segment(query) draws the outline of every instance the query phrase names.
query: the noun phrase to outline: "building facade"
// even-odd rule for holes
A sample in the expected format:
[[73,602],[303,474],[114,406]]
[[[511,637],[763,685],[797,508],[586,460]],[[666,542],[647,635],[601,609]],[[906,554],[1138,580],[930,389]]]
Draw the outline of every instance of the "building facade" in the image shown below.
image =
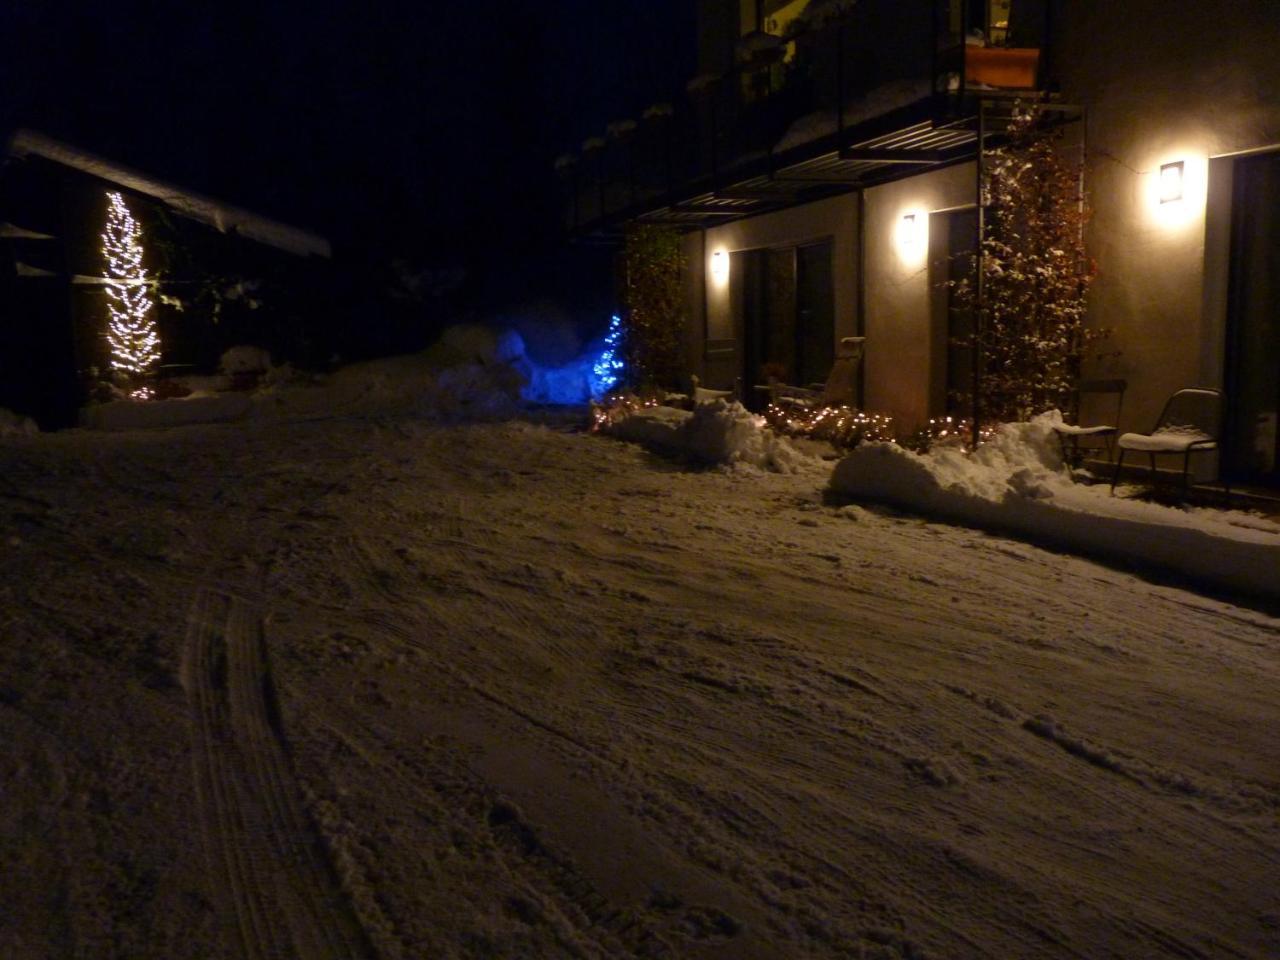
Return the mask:
[[1134,1],[1123,9],[1089,0],[699,0],[699,71],[683,92],[631,123],[617,123],[561,163],[571,228],[579,234],[614,238],[636,223],[666,224],[682,231],[687,255],[688,369],[712,386],[737,389],[746,401],[768,374],[799,384],[824,378],[841,337],[865,336],[859,399],[866,410],[892,415],[903,433],[951,411],[967,363],[958,351],[950,281],[977,243],[979,166],[1016,104],[1034,104],[1057,125],[1063,155],[1082,162],[1089,209],[1085,244],[1098,269],[1088,297],[1088,324],[1110,333],[1083,373],[1127,380],[1120,429],[1148,431],[1170,393],[1185,386],[1216,386],[1226,395],[1224,472],[1239,481],[1280,484],[1280,97],[1280,20],[1270,2],[1251,0],[1220,7]]

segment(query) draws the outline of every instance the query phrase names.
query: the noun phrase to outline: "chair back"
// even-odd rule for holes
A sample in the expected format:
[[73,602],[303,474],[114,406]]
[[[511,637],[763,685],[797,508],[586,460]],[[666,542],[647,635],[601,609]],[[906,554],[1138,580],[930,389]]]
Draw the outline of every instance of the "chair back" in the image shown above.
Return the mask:
[[1163,430],[1192,428],[1216,440],[1220,437],[1222,412],[1222,396],[1220,391],[1212,388],[1185,388],[1177,391],[1169,398],[1153,432]]
[[[1086,379],[1078,382],[1074,390],[1073,413],[1076,424],[1085,425],[1086,418],[1091,423],[1108,423],[1116,426],[1120,421],[1124,394],[1127,387],[1127,381],[1123,379]],[[1090,401],[1091,397],[1098,397],[1097,401]]]

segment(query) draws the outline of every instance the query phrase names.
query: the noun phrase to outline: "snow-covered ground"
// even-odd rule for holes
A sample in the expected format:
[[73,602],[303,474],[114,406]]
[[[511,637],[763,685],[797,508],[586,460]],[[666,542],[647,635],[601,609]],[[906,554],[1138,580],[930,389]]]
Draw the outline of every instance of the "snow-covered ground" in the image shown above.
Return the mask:
[[551,416],[509,419],[475,387],[479,373],[426,378],[410,360],[348,373],[321,389],[276,392],[238,423],[0,438],[0,625],[0,956],[22,958],[346,957],[996,958],[1272,957],[1280,955],[1280,620],[1076,557],[878,507],[829,501],[830,464],[794,462],[788,470],[689,468]]
[[957,446],[937,448],[924,457],[890,444],[870,444],[859,447],[835,468],[830,488],[840,494],[895,504],[929,516],[955,520],[975,527],[1027,537],[1033,541],[1181,576],[1195,584],[1271,602],[1280,602],[1280,523],[1239,510],[1177,508],[1112,494],[1109,486],[1077,484],[1063,464],[1058,440],[1051,427],[1061,417],[1054,411],[1029,423],[1002,425],[995,438],[970,455]]

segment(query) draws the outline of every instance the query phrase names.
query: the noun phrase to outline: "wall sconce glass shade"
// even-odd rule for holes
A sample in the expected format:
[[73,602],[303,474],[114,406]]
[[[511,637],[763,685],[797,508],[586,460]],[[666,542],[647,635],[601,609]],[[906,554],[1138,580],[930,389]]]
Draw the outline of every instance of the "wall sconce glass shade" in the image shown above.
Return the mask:
[[907,214],[902,217],[901,231],[902,241],[904,245],[910,245],[915,242],[916,224],[916,214]]
[[1179,201],[1183,198],[1184,168],[1184,161],[1179,161],[1164,164],[1160,167],[1159,200],[1161,204]]
[[718,285],[724,285],[728,281],[730,265],[730,259],[727,253],[723,250],[717,250],[712,254],[711,263],[711,275],[714,282]]

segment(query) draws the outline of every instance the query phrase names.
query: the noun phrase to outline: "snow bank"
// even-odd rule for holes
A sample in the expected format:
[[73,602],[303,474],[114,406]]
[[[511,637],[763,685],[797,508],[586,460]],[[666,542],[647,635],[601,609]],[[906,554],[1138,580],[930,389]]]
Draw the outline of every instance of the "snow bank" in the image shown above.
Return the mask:
[[571,405],[586,404],[591,396],[591,371],[600,350],[591,348],[563,364],[541,363],[528,354],[523,334],[512,328],[470,324],[452,327],[445,331],[439,343],[428,352],[435,363],[448,367],[470,364],[486,368],[507,367],[519,381],[518,388],[519,399],[536,404]]
[[1089,555],[1155,566],[1219,589],[1280,599],[1280,526],[1244,513],[1225,511],[1188,511],[1111,496],[1106,486],[1088,487],[1074,484],[1061,462],[1051,427],[1056,412],[1031,423],[1001,426],[996,438],[969,456],[958,448],[945,448],[921,456],[893,444],[863,444],[836,465],[829,489],[843,495],[885,502],[921,513],[1033,539]]
[[219,369],[222,373],[231,375],[244,374],[260,374],[270,370],[272,366],[270,353],[265,348],[251,345],[239,345],[231,348],[224,352],[220,359]]
[[242,393],[228,393],[215,396],[196,396],[181,399],[140,401],[121,400],[85,407],[81,412],[81,424],[89,429],[115,431],[169,427],[191,424],[229,421],[241,418],[249,412],[251,405],[249,398]]
[[30,418],[16,414],[5,408],[0,408],[0,437],[19,436],[32,436],[39,433],[38,427]]
[[767,427],[763,418],[751,414],[739,403],[717,399],[707,403],[698,404],[692,412],[664,406],[647,407],[608,423],[601,431],[617,438],[639,443],[657,452],[686,458],[704,464],[745,464],[791,474],[810,460]]
[[488,418],[510,416],[517,408],[523,377],[519,370],[507,363],[481,363],[469,358],[460,362],[455,355],[444,362],[438,350],[387,358],[355,364],[337,370],[320,386],[282,388],[260,397],[259,412],[390,415],[407,413],[444,419]]

